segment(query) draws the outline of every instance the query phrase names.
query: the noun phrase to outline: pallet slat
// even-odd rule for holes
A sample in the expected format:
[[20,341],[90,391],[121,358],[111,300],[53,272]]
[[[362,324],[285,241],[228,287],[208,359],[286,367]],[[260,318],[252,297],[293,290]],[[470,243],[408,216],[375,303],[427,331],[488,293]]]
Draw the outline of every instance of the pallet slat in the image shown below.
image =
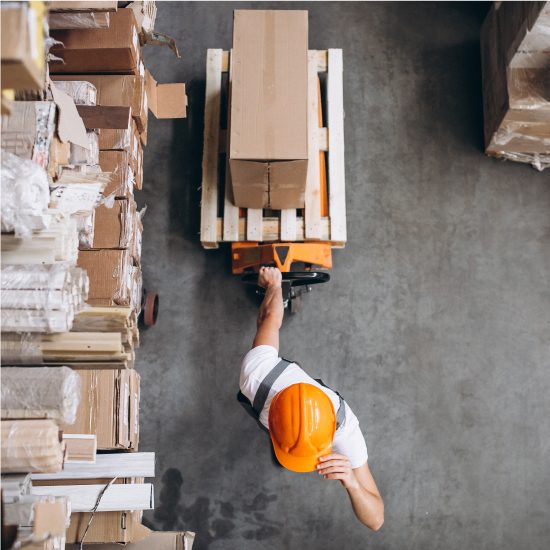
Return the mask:
[[328,168],[329,194],[329,213],[331,221],[331,240],[340,241],[347,241],[346,214],[345,180],[344,137],[344,126],[343,121],[344,117],[343,100],[343,71],[342,50],[336,49],[328,49],[327,103],[327,113],[329,133],[328,138],[329,159]]
[[[226,154],[225,175],[225,189],[224,208],[223,241],[234,241],[238,239],[239,208],[234,205],[233,198],[231,177],[229,163],[229,154]],[[231,66],[229,66],[228,89],[228,112],[227,123],[228,127],[224,135],[225,149],[227,153],[229,150],[230,126],[231,98],[231,93],[232,71]],[[228,64],[232,53],[228,52]]]
[[216,230],[218,192],[219,132],[222,65],[222,49],[208,49],[207,56],[205,106],[203,158],[202,162],[201,217],[201,240],[205,248],[218,248]]
[[247,211],[247,218],[246,241],[256,241],[261,242],[263,238],[263,209],[252,209],[248,208]]
[[308,161],[307,178],[305,194],[305,238],[310,239],[321,240],[321,234],[320,191],[319,154],[318,135],[319,135],[317,122],[318,118],[318,95],[317,90],[318,74],[318,65],[316,53],[313,51],[308,51]]

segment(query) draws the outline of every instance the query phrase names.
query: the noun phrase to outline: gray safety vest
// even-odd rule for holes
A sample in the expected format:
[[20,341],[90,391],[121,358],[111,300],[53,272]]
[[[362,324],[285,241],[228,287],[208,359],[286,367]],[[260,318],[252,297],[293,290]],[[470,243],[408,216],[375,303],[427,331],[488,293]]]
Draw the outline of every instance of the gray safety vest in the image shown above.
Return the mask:
[[[250,416],[254,418],[262,429],[267,432],[267,428],[260,422],[259,418],[274,383],[289,365],[295,362],[282,359],[279,363],[268,372],[260,384],[254,398],[253,403],[240,391],[237,395],[238,400]],[[339,407],[336,415],[337,431],[345,421],[346,416],[345,403],[344,399],[339,393],[328,386],[320,379],[315,379],[318,383],[334,392],[339,398]]]

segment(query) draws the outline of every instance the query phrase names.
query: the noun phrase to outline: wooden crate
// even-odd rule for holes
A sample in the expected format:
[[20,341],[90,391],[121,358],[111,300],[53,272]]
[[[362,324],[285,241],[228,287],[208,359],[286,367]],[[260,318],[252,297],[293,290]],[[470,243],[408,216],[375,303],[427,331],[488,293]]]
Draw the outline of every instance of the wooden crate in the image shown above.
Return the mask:
[[[309,158],[304,210],[288,209],[275,212],[258,209],[244,209],[244,217],[239,214],[241,210],[232,203],[231,182],[227,156],[229,133],[221,128],[222,73],[228,72],[228,86],[231,80],[230,52],[219,49],[209,49],[207,53],[203,160],[202,164],[201,237],[203,248],[217,248],[220,242],[328,241],[335,247],[344,247],[347,239],[346,218],[343,108],[342,49],[312,50],[308,52],[308,87],[309,91],[308,112],[308,144]],[[327,170],[329,215],[322,218],[320,203],[320,168],[319,151],[325,151],[328,157]],[[317,85],[318,73],[327,72],[326,99],[326,128],[318,128],[318,100]],[[218,202],[223,192],[223,206]],[[220,162],[225,156],[225,166]]]

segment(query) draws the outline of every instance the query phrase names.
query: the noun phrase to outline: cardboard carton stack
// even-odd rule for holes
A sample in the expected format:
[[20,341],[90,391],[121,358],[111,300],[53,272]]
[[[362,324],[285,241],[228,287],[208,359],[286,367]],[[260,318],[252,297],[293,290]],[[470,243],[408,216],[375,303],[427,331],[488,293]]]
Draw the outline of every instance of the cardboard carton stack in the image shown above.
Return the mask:
[[481,38],[485,139],[486,153],[492,156],[531,164],[540,171],[550,166],[550,2],[495,2],[482,26]]
[[[12,530],[19,529],[18,540],[31,536],[35,548],[65,548],[65,542],[102,544],[135,543],[140,547],[192,548],[192,533],[153,533],[141,524],[142,511],[153,507],[153,486],[143,479],[154,476],[154,453],[138,453],[140,377],[133,367],[139,341],[138,318],[141,306],[141,218],[133,194],[143,186],[143,154],[147,139],[149,110],[159,118],[185,117],[187,108],[184,84],[158,84],[143,65],[141,46],[154,35],[154,3],[97,2],[49,2],[51,36],[63,42],[52,47],[48,68],[41,53],[42,78],[30,62],[35,60],[19,43],[24,34],[5,29],[5,22],[29,21],[29,10],[41,2],[8,4],[18,13],[2,12],[2,79],[13,84],[11,115],[2,118],[2,288],[4,296],[2,347],[2,368],[6,383],[2,388],[2,488]],[[131,466],[126,457],[142,460],[142,455],[152,455],[153,470]],[[89,471],[104,464],[103,456],[108,462],[108,469]],[[4,37],[10,35],[10,48],[4,48]],[[27,473],[47,478],[29,480]],[[44,537],[46,525],[55,536]],[[12,541],[2,540],[2,547],[10,548]]]

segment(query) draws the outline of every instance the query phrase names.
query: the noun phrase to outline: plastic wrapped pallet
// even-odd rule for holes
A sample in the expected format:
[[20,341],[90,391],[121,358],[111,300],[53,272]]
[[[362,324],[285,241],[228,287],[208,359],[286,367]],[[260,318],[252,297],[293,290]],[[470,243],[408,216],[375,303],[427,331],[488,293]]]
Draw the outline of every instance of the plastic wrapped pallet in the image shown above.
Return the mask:
[[1,422],[1,473],[46,472],[57,472],[62,469],[63,463],[64,449],[57,424],[51,420],[6,420]]
[[50,196],[47,175],[44,169],[30,160],[20,158],[13,154],[2,150],[2,159],[0,175],[2,196],[1,207],[1,224],[2,232],[14,232],[17,237],[29,237],[33,230],[45,229],[49,225],[50,217],[48,207]]
[[2,367],[1,410],[2,419],[39,418],[49,418],[70,424],[74,424],[79,403],[80,391],[80,378],[77,372],[67,367]]
[[483,24],[481,34],[481,51],[483,87],[485,141],[486,153],[490,156],[532,164],[538,171],[550,167],[550,55],[550,2],[504,2],[492,7]]

